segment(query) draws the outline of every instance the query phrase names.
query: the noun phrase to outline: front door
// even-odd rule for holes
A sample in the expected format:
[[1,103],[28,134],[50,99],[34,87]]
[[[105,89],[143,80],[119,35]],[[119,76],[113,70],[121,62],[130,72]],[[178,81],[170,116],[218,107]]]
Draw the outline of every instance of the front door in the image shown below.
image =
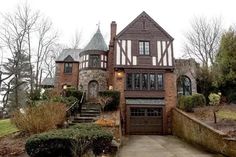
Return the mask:
[[92,100],[97,98],[98,94],[98,82],[96,81],[90,81],[88,87],[88,99]]

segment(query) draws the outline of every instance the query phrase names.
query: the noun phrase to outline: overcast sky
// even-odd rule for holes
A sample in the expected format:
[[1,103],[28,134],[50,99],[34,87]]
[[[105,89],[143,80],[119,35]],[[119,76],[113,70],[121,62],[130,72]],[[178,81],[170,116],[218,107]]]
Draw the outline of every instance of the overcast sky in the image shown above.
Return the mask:
[[[116,21],[118,26],[117,31],[119,32],[143,11],[145,11],[174,38],[174,45],[175,57],[178,58],[182,56],[182,47],[185,32],[190,29],[190,22],[194,16],[221,17],[225,28],[227,28],[231,25],[236,23],[236,0],[141,0],[75,0],[27,0],[32,9],[38,10],[52,20],[55,29],[60,32],[60,37],[61,43],[66,43],[72,38],[73,34],[77,29],[78,32],[82,31],[82,47],[87,43],[95,32],[97,28],[96,24],[100,21],[100,27],[107,43],[108,43],[110,35],[110,25],[111,21]],[[0,12],[2,13],[11,11],[15,8],[17,4],[27,2],[24,0],[0,0]]]

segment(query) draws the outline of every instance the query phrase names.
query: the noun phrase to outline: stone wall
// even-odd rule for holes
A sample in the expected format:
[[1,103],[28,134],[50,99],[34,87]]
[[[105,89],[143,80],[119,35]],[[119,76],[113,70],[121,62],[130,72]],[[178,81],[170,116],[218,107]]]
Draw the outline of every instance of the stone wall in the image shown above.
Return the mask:
[[174,109],[173,112],[173,119],[172,123],[173,129],[173,134],[184,139],[189,142],[195,144],[197,144],[210,151],[220,153],[231,157],[235,157],[236,155],[236,139],[231,139],[227,138],[227,135],[205,124],[197,119],[192,117],[188,115],[184,112],[178,109]]
[[197,92],[196,74],[197,70],[197,64],[195,60],[190,58],[191,59],[176,59],[175,62],[176,67],[175,72],[177,76],[176,79],[180,76],[183,75],[188,76],[191,81],[192,92],[195,93]]
[[107,77],[107,71],[98,69],[90,69],[86,70],[81,70],[79,73],[79,77],[80,75],[79,79],[80,85],[82,85],[84,90],[87,92],[88,90],[88,85],[90,81],[97,81],[99,85],[99,89],[97,90],[101,91],[108,90],[107,79],[108,75]]
[[171,134],[171,119],[172,121],[171,111],[176,105],[177,98],[176,83],[176,75],[172,72],[171,71],[169,72],[167,71],[164,75],[164,80],[165,98],[165,107],[164,124],[163,122],[164,128],[164,134]]

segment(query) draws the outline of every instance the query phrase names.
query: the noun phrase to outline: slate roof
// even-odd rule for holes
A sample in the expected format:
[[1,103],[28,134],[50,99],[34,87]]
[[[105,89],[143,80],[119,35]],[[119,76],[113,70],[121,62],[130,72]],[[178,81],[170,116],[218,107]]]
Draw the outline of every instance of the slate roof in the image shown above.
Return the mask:
[[108,48],[101,33],[99,27],[97,31],[98,32],[96,32],[90,41],[87,45],[83,50],[83,51],[92,50],[96,50],[107,51],[108,49]]
[[50,86],[54,86],[54,78],[46,78],[42,81],[41,85],[46,86],[44,85]]
[[56,61],[63,61],[69,56],[71,56],[72,57],[74,61],[79,61],[79,55],[82,50],[83,49],[63,49],[63,50],[57,58]]

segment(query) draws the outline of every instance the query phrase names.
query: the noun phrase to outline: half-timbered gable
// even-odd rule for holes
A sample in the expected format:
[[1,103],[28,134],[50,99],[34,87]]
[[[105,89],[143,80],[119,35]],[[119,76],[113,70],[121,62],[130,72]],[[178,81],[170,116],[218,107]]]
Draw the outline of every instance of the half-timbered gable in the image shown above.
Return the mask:
[[134,20],[116,36],[115,43],[115,56],[114,63],[115,67],[130,68],[157,68],[165,69],[174,67],[173,46],[173,38],[145,12],[143,12]]

